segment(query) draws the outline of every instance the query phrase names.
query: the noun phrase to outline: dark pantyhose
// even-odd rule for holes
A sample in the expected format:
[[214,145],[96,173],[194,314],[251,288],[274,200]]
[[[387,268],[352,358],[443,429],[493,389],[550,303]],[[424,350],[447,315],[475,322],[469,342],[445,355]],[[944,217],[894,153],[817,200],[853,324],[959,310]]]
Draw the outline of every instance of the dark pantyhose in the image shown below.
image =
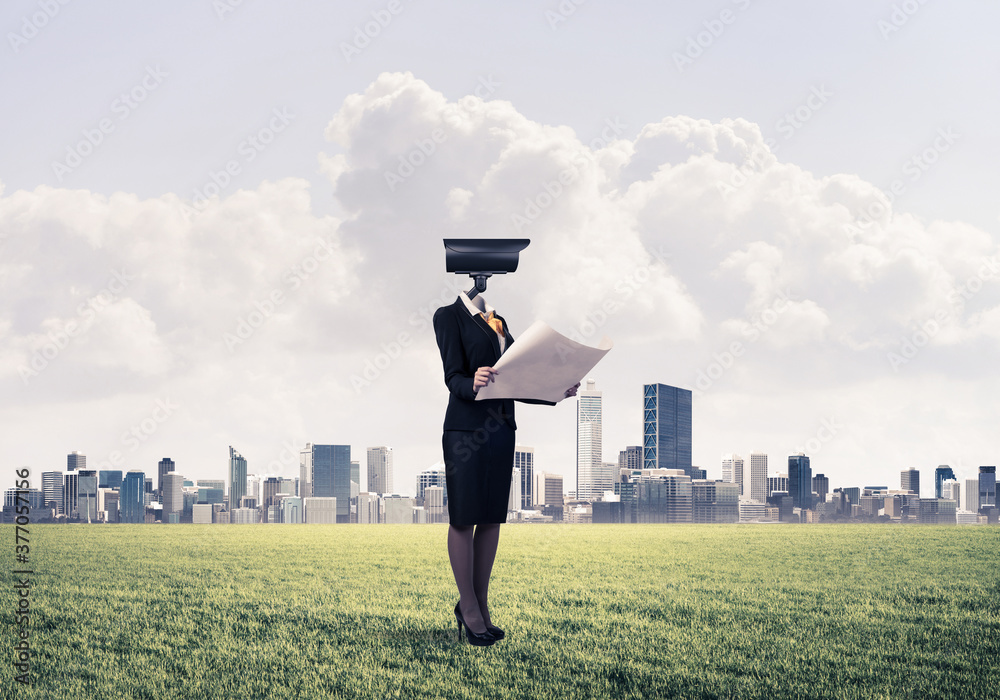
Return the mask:
[[448,551],[453,572],[460,595],[460,610],[469,628],[478,635],[486,632],[486,625],[492,624],[488,609],[488,587],[499,539],[500,523],[463,526],[450,525],[448,537]]

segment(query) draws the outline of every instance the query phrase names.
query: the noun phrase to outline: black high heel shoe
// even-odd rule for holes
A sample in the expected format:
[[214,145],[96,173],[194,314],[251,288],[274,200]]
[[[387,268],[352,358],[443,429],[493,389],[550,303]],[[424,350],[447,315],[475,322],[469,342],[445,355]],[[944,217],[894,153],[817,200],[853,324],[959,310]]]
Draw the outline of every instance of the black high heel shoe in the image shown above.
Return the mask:
[[497,640],[503,639],[505,637],[505,633],[502,629],[492,625],[487,625],[487,631]]
[[467,639],[470,644],[478,646],[488,646],[494,644],[496,638],[488,631],[482,634],[478,634],[471,630],[465,622],[459,607],[459,603],[456,603],[455,609],[455,613],[458,629],[459,639],[461,639],[462,626],[465,625]]

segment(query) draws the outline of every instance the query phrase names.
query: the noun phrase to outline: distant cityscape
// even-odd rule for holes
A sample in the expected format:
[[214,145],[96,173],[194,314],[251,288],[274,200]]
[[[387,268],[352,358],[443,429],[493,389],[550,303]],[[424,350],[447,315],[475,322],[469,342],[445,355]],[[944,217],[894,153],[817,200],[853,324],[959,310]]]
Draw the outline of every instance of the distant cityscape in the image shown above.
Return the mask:
[[[898,489],[885,484],[831,488],[826,474],[812,474],[809,456],[802,453],[787,456],[787,471],[768,474],[768,454],[760,452],[721,455],[721,479],[708,480],[706,469],[692,465],[692,391],[663,384],[644,384],[642,444],[620,450],[617,462],[603,461],[602,426],[602,395],[593,379],[578,393],[576,488],[565,492],[563,475],[535,470],[533,447],[516,446],[508,508],[508,522],[627,523],[773,523],[876,522],[977,525],[997,524],[996,466],[980,466],[976,475],[960,480],[948,464],[934,468],[934,498],[920,498],[920,470],[913,468],[901,471]],[[307,444],[300,451],[298,478],[248,474],[247,460],[230,445],[227,479],[186,480],[171,458],[160,459],[155,478],[140,470],[87,470],[85,453],[70,452],[65,470],[41,472],[42,488],[5,490],[3,523],[15,522],[18,515],[27,515],[32,523],[166,523],[225,524],[284,523],[373,524],[448,523],[447,488],[443,464],[418,472],[414,497],[395,493],[392,447],[367,447],[367,491],[360,491],[360,460],[352,459],[351,446]]]

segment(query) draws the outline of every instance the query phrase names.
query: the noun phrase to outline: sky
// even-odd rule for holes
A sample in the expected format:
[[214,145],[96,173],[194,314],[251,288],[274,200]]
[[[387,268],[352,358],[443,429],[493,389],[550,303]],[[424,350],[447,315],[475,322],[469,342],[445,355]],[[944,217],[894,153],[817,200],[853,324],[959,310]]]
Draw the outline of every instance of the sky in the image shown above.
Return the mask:
[[[933,468],[948,463],[962,480],[1000,458],[996,427],[1000,287],[998,134],[1000,49],[990,31],[1000,19],[1000,7],[977,2],[728,0],[713,2],[415,2],[410,0],[346,3],[183,0],[161,7],[138,3],[11,0],[0,13],[0,90],[6,96],[0,145],[0,457],[7,473],[28,465],[39,488],[42,471],[65,468],[67,452],[85,452],[90,468],[155,470],[166,455],[187,478],[225,478],[230,444],[247,458],[249,473],[294,476],[304,444],[349,444],[364,473],[367,446],[393,446],[396,492],[413,494],[417,472],[440,463],[443,415],[448,396],[429,317],[472,282],[444,271],[443,237],[531,238],[515,274],[492,277],[484,297],[506,319],[515,338],[536,319],[591,346],[607,334],[616,344],[590,375],[604,395],[603,459],[640,442],[642,384],[659,382],[693,390],[693,462],[719,479],[723,453],[768,452],[770,473],[786,471],[788,455],[804,451],[832,486],[898,485],[901,469],[921,469],[923,496],[933,495]],[[575,398],[551,406],[517,404],[518,442],[535,448],[536,469],[560,474],[575,488]]]

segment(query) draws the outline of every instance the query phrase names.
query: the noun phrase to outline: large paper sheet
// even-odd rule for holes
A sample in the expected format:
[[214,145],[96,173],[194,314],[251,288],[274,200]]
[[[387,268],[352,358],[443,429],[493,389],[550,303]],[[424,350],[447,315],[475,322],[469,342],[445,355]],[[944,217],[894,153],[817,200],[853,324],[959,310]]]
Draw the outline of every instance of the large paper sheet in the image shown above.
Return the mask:
[[565,391],[582,380],[613,346],[611,339],[604,335],[597,347],[586,346],[562,335],[542,321],[536,321],[516,339],[514,343],[502,355],[494,366],[498,371],[492,382],[478,390],[476,400],[509,398],[514,399],[538,399],[557,402],[565,398]]

